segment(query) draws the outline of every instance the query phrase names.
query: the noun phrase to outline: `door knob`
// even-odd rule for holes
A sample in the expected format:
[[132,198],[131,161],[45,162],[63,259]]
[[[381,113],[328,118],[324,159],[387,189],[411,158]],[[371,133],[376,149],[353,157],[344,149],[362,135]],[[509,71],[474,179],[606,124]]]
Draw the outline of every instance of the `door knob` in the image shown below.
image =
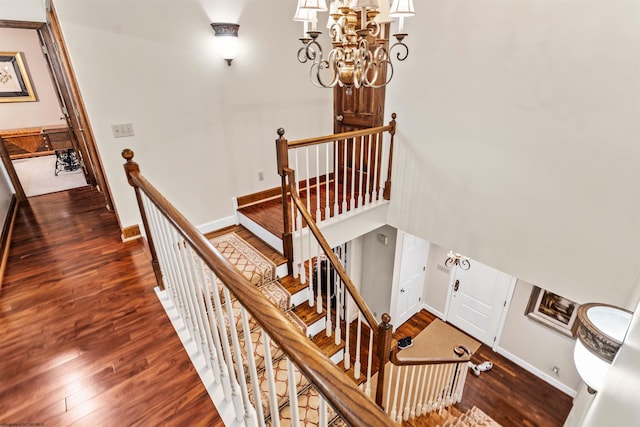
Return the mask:
[[460,284],[459,280],[456,280],[454,284],[454,292],[457,292],[459,288]]
[[336,116],[336,120],[341,122],[341,120],[342,122],[344,118],[343,115],[340,114]]

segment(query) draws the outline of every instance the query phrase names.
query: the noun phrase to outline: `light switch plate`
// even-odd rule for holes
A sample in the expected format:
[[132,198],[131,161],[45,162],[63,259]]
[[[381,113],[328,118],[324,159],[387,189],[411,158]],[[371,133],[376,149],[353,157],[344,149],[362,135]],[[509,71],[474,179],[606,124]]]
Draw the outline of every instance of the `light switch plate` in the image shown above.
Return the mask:
[[111,126],[114,138],[129,137],[130,137],[134,136],[134,132],[132,123],[126,123],[124,124],[112,124]]

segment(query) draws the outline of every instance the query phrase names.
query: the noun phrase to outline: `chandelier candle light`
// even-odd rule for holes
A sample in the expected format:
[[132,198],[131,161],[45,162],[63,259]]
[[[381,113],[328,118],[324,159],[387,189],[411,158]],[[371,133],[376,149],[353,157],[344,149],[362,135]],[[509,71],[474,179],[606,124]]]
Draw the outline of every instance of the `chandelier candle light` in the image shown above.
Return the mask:
[[[403,41],[408,34],[404,32],[404,18],[415,15],[413,0],[393,0],[392,5],[389,0],[337,0],[330,3],[328,26],[333,47],[325,57],[317,38],[322,34],[318,29],[318,12],[328,11],[325,0],[299,0],[294,19],[303,23],[303,37],[300,39],[303,45],[298,52],[298,60],[302,63],[310,62],[310,77],[314,85],[325,88],[337,86],[350,88],[371,87],[383,87],[391,81],[393,74],[392,52],[397,50],[396,59],[403,62],[408,56],[408,48]],[[396,42],[389,47],[385,29],[394,19],[398,17],[398,32],[394,35]]]

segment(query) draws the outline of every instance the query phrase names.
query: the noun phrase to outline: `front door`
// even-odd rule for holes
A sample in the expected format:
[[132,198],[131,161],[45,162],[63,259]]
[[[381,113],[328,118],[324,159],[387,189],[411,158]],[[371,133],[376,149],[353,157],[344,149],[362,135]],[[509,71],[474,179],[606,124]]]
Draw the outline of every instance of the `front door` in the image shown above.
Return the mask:
[[512,291],[515,281],[513,277],[481,263],[471,260],[469,269],[465,270],[456,265],[452,270],[448,304],[445,316],[447,321],[462,330],[491,347],[494,345],[502,317],[506,311],[508,303],[507,299]]
[[424,286],[429,247],[429,242],[408,233],[404,235],[400,265],[399,280],[399,284],[397,290],[397,315],[394,324],[398,326],[407,320],[418,311],[421,305],[421,299]]

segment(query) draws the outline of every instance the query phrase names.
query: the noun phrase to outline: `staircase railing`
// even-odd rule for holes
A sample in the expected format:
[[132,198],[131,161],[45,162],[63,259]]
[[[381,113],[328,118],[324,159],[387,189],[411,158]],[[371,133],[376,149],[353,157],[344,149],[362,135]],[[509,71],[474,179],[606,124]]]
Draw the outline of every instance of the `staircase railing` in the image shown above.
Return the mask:
[[[303,284],[307,278],[302,264],[294,262],[293,233],[301,228],[293,219],[292,203],[290,199],[284,170],[288,168],[295,169],[298,181],[294,182],[296,190],[304,201],[315,222],[320,223],[336,218],[349,212],[365,210],[378,204],[383,200],[389,200],[391,195],[392,157],[397,115],[393,113],[390,123],[384,126],[294,141],[286,141],[284,128],[277,129],[279,137],[276,141],[278,172],[281,177],[281,186],[284,224],[283,241],[284,254],[289,261],[289,270],[296,277],[300,276]],[[387,131],[390,136],[387,140],[384,136]]]
[[[321,181],[325,184],[325,196],[330,194],[329,181],[334,187],[334,194],[341,194],[342,198],[334,197],[333,211],[350,209],[352,205],[344,195],[350,192],[355,180],[363,189],[363,178],[338,172],[341,164],[345,170],[347,165],[338,157],[342,149],[341,144],[356,143],[353,137],[378,138],[385,131],[391,134],[388,171],[389,175],[385,185],[384,198],[390,197],[390,177],[393,141],[396,126],[394,113],[392,122],[387,126],[288,143],[284,138],[284,131],[280,128],[277,142],[279,172],[282,178],[285,254],[287,246],[286,239],[290,239],[288,257],[291,262],[293,275],[303,283],[309,283],[309,304],[325,317],[326,335],[335,337],[336,344],[344,340],[344,367],[357,382],[362,383],[365,393],[376,401],[394,421],[399,422],[448,406],[461,400],[470,358],[468,350],[457,357],[436,359],[432,358],[405,359],[400,356],[395,341],[391,336],[392,328],[388,314],[382,315],[382,322],[378,323],[357,288],[348,275],[342,262],[326,240],[316,222],[323,222],[334,217],[329,214],[332,199],[325,199],[324,205],[320,202],[323,186],[312,187]],[[308,160],[303,162],[305,175],[302,179],[287,164],[292,157],[298,165],[297,154],[289,152],[291,147],[304,147],[319,153],[318,145],[332,145],[335,150],[334,160],[330,162],[328,150],[324,173],[309,179]],[[359,194],[354,199],[354,210],[363,209],[379,200],[377,186],[371,185],[360,203]],[[325,260],[331,266],[324,269],[335,273],[334,287],[321,284],[331,281],[326,277],[321,277],[319,265]],[[358,151],[353,148],[343,151],[345,157]],[[339,192],[340,186],[348,188]],[[314,199],[311,189],[317,194]],[[337,203],[342,200],[342,207]]]
[[384,408],[391,419],[400,422],[442,409],[461,401],[466,380],[470,358],[470,351],[462,346],[458,346],[461,356],[449,358],[404,358],[397,348],[393,349],[390,359],[390,363],[386,366],[384,384]]
[[[230,264],[184,216],[142,175],[131,150],[123,150],[128,183],[133,186],[143,220],[145,232],[159,286],[166,293],[177,313],[177,322],[183,324],[203,366],[199,371],[213,376],[213,382],[221,387],[226,401],[232,403],[236,421],[249,425],[265,425],[265,418],[274,426],[279,425],[282,412],[288,401],[289,414],[285,417],[297,426],[300,418],[297,399],[301,389],[319,395],[318,421],[324,427],[335,417],[340,417],[352,426],[379,426],[392,424],[390,418],[350,380],[299,330],[272,304],[267,303],[265,297]],[[284,390],[275,383],[281,379],[284,370],[287,384]],[[274,353],[282,354],[278,359]]]

